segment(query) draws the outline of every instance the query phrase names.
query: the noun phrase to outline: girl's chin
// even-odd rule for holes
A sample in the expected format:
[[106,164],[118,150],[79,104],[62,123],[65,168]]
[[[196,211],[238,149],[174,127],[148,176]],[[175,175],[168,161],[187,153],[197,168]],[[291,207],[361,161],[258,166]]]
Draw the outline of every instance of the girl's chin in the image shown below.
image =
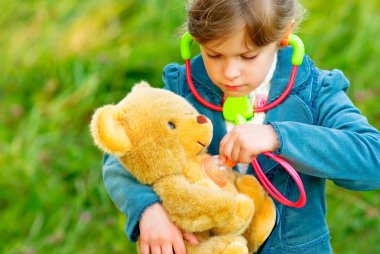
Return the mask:
[[241,97],[246,96],[250,93],[249,92],[245,90],[233,91],[227,90],[222,91],[224,92],[224,94],[230,97]]
[[221,87],[225,95],[232,97],[240,97],[247,96],[251,91],[248,86],[244,85],[240,86],[223,86]]

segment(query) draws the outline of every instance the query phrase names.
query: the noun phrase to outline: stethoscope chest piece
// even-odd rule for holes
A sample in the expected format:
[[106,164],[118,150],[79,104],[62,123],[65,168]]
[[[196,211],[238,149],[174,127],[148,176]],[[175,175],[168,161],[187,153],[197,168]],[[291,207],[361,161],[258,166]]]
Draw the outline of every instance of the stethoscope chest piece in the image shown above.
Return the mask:
[[252,101],[246,96],[242,97],[227,97],[223,104],[222,111],[223,116],[225,120],[232,122],[236,125],[245,123],[250,119],[252,118],[254,114]]

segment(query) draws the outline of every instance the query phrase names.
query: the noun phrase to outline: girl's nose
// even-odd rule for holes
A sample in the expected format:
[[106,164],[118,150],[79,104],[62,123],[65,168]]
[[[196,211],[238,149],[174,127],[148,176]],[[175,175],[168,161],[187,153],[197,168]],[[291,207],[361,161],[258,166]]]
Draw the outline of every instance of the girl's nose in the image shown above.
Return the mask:
[[229,81],[233,81],[234,80],[238,77],[240,76],[240,69],[237,63],[233,61],[230,61],[226,63],[224,67],[224,75]]

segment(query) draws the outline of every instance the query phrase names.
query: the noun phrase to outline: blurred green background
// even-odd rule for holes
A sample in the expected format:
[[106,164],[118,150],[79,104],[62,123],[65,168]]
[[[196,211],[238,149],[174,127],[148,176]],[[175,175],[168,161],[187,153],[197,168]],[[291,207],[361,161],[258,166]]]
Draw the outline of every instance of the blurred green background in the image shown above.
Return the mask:
[[[179,28],[185,19],[185,0],[92,0],[72,1],[32,0],[28,1],[0,0],[0,207],[0,253],[135,253],[135,246],[129,243],[123,231],[125,218],[112,204],[103,186],[101,170],[101,152],[92,145],[88,129],[89,120],[95,108],[107,103],[114,103],[123,98],[135,82],[144,79],[157,86],[162,86],[161,71],[164,65],[173,61],[181,61],[178,48]],[[376,128],[380,129],[380,106],[379,66],[380,60],[380,1],[340,0],[301,1],[309,12],[298,33],[304,40],[308,52],[320,68],[330,69],[337,68],[342,69],[351,81],[350,97]],[[336,253],[380,253],[379,191],[363,192],[353,192],[341,189],[328,183],[328,221],[330,225],[333,246]]]

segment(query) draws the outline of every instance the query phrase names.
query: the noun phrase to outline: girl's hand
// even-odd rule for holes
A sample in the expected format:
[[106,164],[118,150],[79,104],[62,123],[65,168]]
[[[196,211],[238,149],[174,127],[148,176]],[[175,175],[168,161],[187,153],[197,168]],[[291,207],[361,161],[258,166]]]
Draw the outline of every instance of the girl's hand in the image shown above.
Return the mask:
[[219,155],[224,155],[230,159],[236,162],[247,163],[251,163],[252,159],[256,156],[264,152],[271,151],[275,151],[279,145],[277,138],[278,138],[277,134],[271,125],[253,124],[242,124],[233,128],[221,141],[219,151]]
[[139,249],[141,254],[186,254],[186,251],[184,243],[184,239],[193,244],[199,244],[196,238],[192,233],[183,232],[170,220],[165,210],[160,203],[156,203],[149,207],[145,210],[139,223],[140,231],[140,244]]

